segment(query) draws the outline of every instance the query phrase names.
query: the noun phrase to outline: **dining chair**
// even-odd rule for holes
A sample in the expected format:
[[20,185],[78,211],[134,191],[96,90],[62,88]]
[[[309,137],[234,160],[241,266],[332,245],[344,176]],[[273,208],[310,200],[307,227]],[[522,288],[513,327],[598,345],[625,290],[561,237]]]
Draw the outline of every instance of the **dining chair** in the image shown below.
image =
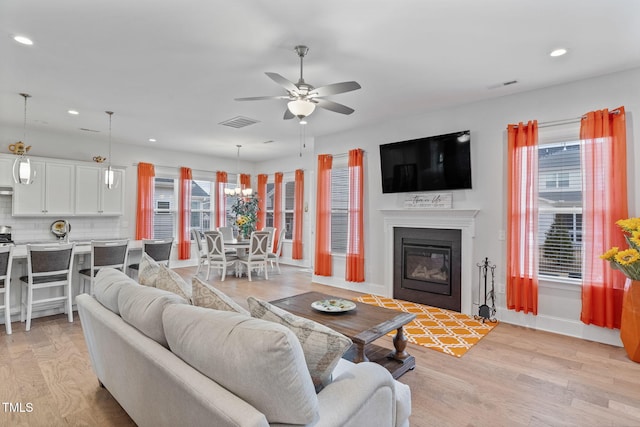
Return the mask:
[[[73,323],[72,298],[72,271],[75,243],[62,244],[27,245],[27,276],[20,277],[22,287],[21,316],[21,322],[26,322],[26,331],[30,330],[33,307],[38,304],[47,304],[59,301],[65,303],[65,312],[68,316],[68,321]],[[63,295],[51,296],[39,299],[35,298],[34,291],[57,288],[63,289]]]
[[4,294],[4,302],[0,309],[4,310],[6,335],[12,334],[10,302],[10,293],[11,289],[10,286],[12,262],[13,262],[13,245],[8,245],[6,246],[0,246],[0,293]]
[[118,269],[124,272],[127,262],[129,243],[129,239],[120,239],[122,240],[104,241],[91,240],[91,261],[90,268],[79,270],[79,276],[82,281],[81,288],[81,292],[86,292],[86,285],[89,281],[89,294],[94,296],[94,290],[95,276],[101,268],[111,268]]
[[241,265],[246,266],[248,279],[252,281],[251,273],[253,268],[264,269],[265,277],[268,281],[267,262],[267,244],[269,235],[269,231],[255,231],[251,233],[249,252],[244,256],[239,257],[238,261]]
[[279,265],[279,261],[281,256],[283,242],[285,235],[286,230],[282,229],[279,234],[275,252],[268,251],[267,256],[267,260],[270,261],[272,272],[274,267],[274,262],[275,262],[279,275],[281,272]]
[[224,241],[230,241],[234,240],[233,232],[233,228],[229,226],[222,226],[217,229],[222,233]]
[[237,265],[238,256],[229,254],[225,251],[223,234],[219,231],[207,231],[205,234],[207,241],[208,253],[207,251],[208,265],[206,280],[208,280],[210,275],[210,271],[212,267],[219,267],[221,277],[221,281],[224,281],[227,273],[227,267],[232,266],[236,267],[236,273],[237,271]]
[[267,244],[267,252],[272,252],[273,250],[274,239],[273,238],[278,228],[274,227],[262,227],[264,228],[260,231],[267,231],[270,233]]
[[205,244],[203,244],[203,233],[199,230],[195,228],[191,228],[191,238],[195,243],[196,247],[198,264],[196,274],[197,275],[208,260],[208,251],[206,243],[206,236],[205,239]]
[[[168,238],[164,239],[142,239],[142,250],[154,260],[159,263],[162,263],[169,267],[171,252],[173,244],[173,238]],[[130,272],[139,270],[139,263],[135,263],[128,266]]]

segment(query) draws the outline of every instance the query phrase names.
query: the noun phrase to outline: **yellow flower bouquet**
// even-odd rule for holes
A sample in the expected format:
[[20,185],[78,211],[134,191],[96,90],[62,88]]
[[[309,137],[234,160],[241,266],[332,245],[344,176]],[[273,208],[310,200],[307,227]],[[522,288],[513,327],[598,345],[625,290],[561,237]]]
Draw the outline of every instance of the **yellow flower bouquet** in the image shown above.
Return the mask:
[[610,262],[613,268],[619,269],[629,278],[633,280],[640,280],[640,218],[630,218],[617,221],[616,224],[622,229],[625,234],[625,238],[630,248],[622,250],[618,247],[614,247],[599,257]]

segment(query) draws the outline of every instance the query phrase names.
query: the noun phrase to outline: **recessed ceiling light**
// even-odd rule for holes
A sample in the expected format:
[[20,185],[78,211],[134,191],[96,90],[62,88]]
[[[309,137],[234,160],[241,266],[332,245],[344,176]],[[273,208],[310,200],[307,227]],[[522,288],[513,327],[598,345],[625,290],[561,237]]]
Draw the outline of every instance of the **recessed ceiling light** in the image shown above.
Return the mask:
[[73,115],[78,115],[79,113],[78,111],[74,110],[68,110],[68,114]]
[[567,49],[563,48],[559,48],[554,50],[550,53],[550,56],[555,57],[561,56],[566,54],[567,53]]
[[149,137],[148,142],[155,142],[158,141],[154,138],[150,138]]
[[24,36],[20,36],[18,35],[13,37],[16,42],[26,45],[33,45],[33,41],[30,39]]

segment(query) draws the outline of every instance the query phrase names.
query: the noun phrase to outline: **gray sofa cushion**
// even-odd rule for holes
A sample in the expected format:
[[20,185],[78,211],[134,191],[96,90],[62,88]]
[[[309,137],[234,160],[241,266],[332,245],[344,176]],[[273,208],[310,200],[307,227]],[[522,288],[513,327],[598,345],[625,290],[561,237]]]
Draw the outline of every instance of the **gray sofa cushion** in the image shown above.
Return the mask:
[[117,314],[121,314],[118,307],[118,296],[121,289],[125,286],[139,286],[136,282],[121,271],[111,268],[101,268],[97,274],[96,273],[94,290],[96,299],[105,307]]
[[162,323],[162,313],[167,305],[176,304],[189,304],[186,300],[171,292],[146,286],[125,286],[120,291],[118,297],[118,304],[120,315],[124,321],[137,329],[145,335],[162,345],[168,347],[167,341]]
[[292,332],[281,325],[252,318],[236,312],[214,310],[200,307],[174,304],[166,307],[162,316],[166,335],[170,350],[190,365],[253,406],[265,415],[269,423],[298,424],[309,424],[317,418],[319,407],[313,384],[307,370],[300,344]]

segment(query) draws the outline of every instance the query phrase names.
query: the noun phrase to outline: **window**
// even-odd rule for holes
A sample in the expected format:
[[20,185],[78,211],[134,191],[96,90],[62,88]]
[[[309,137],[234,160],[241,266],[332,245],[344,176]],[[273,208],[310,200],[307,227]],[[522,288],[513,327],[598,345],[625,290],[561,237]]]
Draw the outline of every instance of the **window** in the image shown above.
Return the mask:
[[293,225],[294,209],[295,187],[295,181],[287,181],[284,186],[285,194],[285,201],[284,220],[285,234],[284,238],[289,240],[293,238]]
[[275,183],[266,183],[266,200],[265,204],[266,208],[266,214],[265,227],[274,227],[274,215],[275,193]]
[[210,181],[204,181],[192,180],[191,193],[191,216],[190,220],[191,228],[195,228],[202,232],[207,231],[212,229],[212,218],[214,218],[214,213],[212,209],[211,194],[211,190],[216,187]]
[[544,276],[557,276],[575,278],[581,278],[582,256],[582,167],[580,157],[580,141],[575,141],[556,143],[540,143],[538,150],[538,171],[539,181],[538,200],[539,206],[538,225],[539,263],[539,275]]
[[166,178],[154,177],[154,223],[153,238],[168,238],[175,237],[176,224],[177,218],[177,180],[170,178]]
[[336,167],[335,164],[331,171],[331,252],[345,254],[347,250],[348,236],[348,198],[349,190],[348,186],[349,182],[348,168],[346,166]]

